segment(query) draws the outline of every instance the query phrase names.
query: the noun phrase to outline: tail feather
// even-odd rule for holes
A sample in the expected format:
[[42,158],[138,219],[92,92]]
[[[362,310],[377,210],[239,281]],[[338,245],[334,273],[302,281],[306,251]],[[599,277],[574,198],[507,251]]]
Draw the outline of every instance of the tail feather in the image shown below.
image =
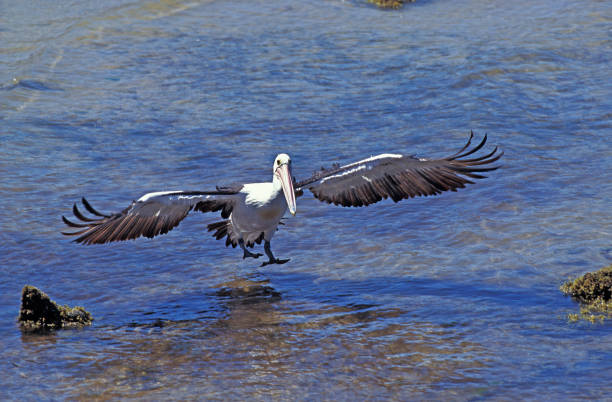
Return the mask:
[[226,238],[226,243],[225,241],[226,248],[230,246],[235,247],[238,245],[238,236],[234,232],[232,228],[230,220],[224,220],[222,221],[216,222],[208,225],[207,228],[209,232],[214,232],[212,236],[219,240]]
[[[232,225],[229,219],[207,225],[208,232],[214,232],[213,237],[218,240],[225,238],[225,244],[228,248],[230,245],[235,248],[238,244],[239,238],[238,234],[234,232]],[[254,246],[254,244],[260,244],[264,239],[264,234],[262,231],[259,236],[255,238],[248,239],[245,245],[250,248]]]

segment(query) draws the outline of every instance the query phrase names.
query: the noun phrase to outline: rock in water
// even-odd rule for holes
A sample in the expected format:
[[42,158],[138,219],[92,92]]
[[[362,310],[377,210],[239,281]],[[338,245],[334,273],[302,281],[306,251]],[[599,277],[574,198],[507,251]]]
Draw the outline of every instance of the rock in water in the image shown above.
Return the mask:
[[612,264],[611,266],[603,268],[595,272],[589,272],[574,280],[566,282],[561,288],[563,292],[575,298],[579,301],[585,303],[591,303],[598,300],[609,302],[612,298]]
[[413,2],[416,0],[368,0],[369,3],[373,3],[374,4],[380,8],[391,9],[398,9],[402,7],[404,3],[409,2]]
[[598,321],[602,321],[607,318],[612,318],[612,265],[595,272],[590,272],[572,281],[568,281],[561,286],[561,290],[567,295],[570,295],[581,304],[580,314],[569,314],[570,321],[577,321],[581,318],[593,322]]
[[93,320],[90,313],[86,311],[83,307],[78,307],[59,306],[49,298],[46,294],[35,287],[27,285],[22,289],[21,307],[18,320],[20,324],[24,329],[33,330],[44,330],[66,328],[76,328],[91,324]]

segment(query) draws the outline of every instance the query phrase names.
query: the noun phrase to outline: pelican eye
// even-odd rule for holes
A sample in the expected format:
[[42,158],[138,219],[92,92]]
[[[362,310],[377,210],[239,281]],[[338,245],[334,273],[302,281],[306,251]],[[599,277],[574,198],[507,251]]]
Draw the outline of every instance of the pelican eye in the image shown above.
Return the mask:
[[279,160],[281,159],[277,160],[277,166],[280,166],[281,164],[281,160]]

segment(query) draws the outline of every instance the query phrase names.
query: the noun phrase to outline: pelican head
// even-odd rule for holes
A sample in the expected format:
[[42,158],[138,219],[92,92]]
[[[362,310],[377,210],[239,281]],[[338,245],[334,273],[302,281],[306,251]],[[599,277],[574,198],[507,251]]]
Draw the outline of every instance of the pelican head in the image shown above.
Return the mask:
[[273,167],[274,179],[278,179],[280,181],[282,188],[289,210],[292,215],[296,215],[296,206],[295,193],[293,185],[293,180],[291,174],[291,160],[288,154],[280,153],[275,159]]

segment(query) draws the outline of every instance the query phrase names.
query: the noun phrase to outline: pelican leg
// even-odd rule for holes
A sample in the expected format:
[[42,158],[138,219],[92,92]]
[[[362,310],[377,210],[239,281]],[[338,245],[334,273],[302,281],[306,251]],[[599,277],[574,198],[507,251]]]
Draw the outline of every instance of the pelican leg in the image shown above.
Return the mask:
[[266,240],[265,241],[264,246],[264,250],[267,256],[269,257],[269,261],[263,262],[261,265],[262,267],[271,264],[283,264],[289,261],[291,259],[279,259],[275,258],[271,250],[270,243],[270,241]]
[[244,252],[243,256],[243,260],[244,259],[248,258],[246,257],[257,258],[263,255],[264,254],[258,253],[253,253],[247,250],[247,249],[242,238],[240,238],[238,242],[241,248],[242,248]]

